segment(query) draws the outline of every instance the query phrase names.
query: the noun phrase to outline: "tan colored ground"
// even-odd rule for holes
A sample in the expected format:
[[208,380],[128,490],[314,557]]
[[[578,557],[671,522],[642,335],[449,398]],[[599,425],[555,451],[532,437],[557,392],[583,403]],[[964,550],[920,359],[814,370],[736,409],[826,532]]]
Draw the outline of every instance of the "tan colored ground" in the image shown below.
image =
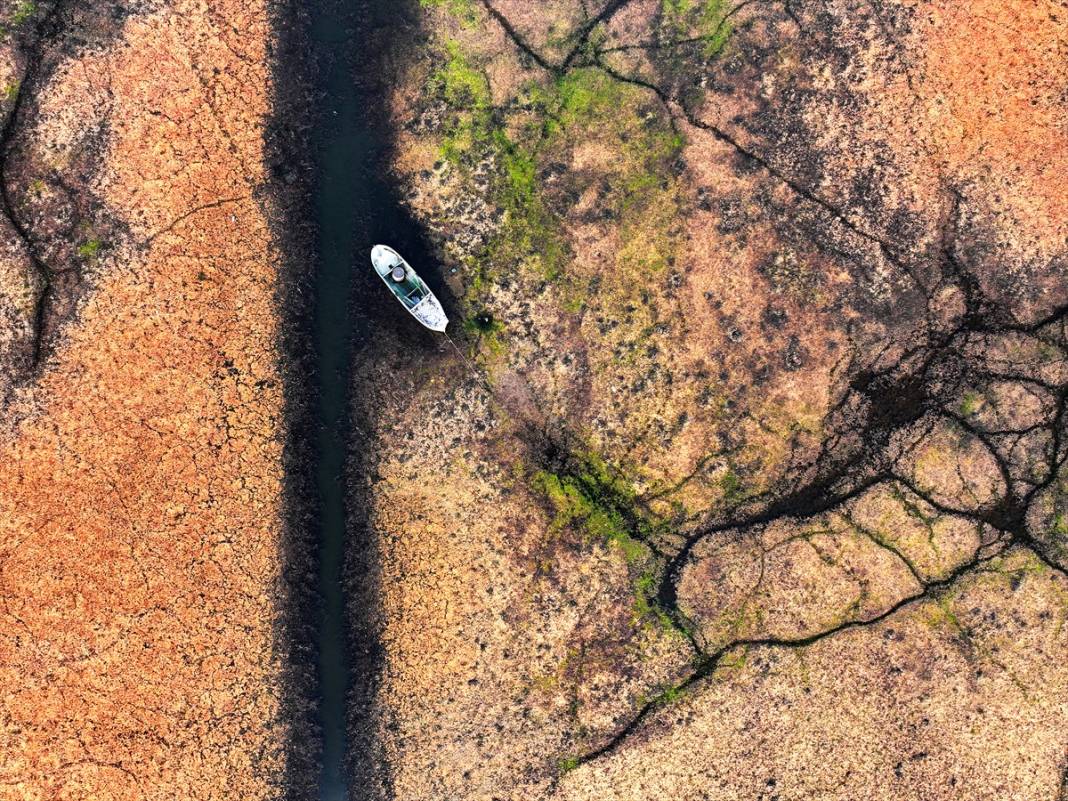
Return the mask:
[[[446,350],[377,350],[358,364],[361,473],[351,480],[374,533],[374,550],[379,609],[354,611],[381,624],[384,670],[367,719],[387,764],[356,790],[398,799],[807,798],[1048,799],[1065,795],[1068,716],[1068,354],[1065,213],[1068,14],[1052,1],[720,2],[713,0],[425,0],[416,11],[426,37],[394,92],[397,178],[435,242],[464,317],[454,329],[475,368]],[[5,373],[0,467],[0,787],[5,798],[274,798],[287,790],[280,649],[281,399],[274,297],[278,260],[259,201],[268,95],[267,6],[179,0],[114,17],[106,3],[64,9],[81,36],[35,53],[29,32],[52,6],[4,6],[3,115],[23,108],[6,142],[0,283],[0,361]]]
[[961,583],[945,602],[928,602],[874,628],[850,631],[801,650],[753,648],[739,666],[728,668],[657,716],[635,746],[568,775],[559,794],[561,798],[786,799],[839,798],[861,799],[940,798],[954,799],[1057,798],[1065,750],[1059,733],[1068,710],[1063,662],[1063,618],[1047,614],[1050,609],[1064,609],[1065,585],[1045,571],[1032,571],[1032,559],[1015,553],[1005,563],[1006,573],[980,574]]
[[396,168],[434,239],[466,316],[466,343],[490,386],[446,353],[427,363],[389,356],[357,390],[392,411],[371,433],[386,659],[378,716],[395,798],[1051,799],[1063,792],[1068,701],[1066,444],[1068,256],[1062,188],[1068,179],[1064,10],[1051,2],[716,3],[693,0],[531,4],[483,1],[425,3],[429,44],[393,97],[399,138]]
[[[47,361],[7,405],[0,463],[0,793],[10,799],[277,798],[287,732],[280,714],[280,666],[273,639],[279,578],[281,389],[274,352],[277,320],[272,298],[276,277],[264,212],[251,195],[263,181],[263,122],[268,100],[265,4],[215,0],[205,3],[150,4],[109,32],[94,27],[32,92],[33,112],[18,134],[6,178],[19,198],[32,178],[36,195],[19,206],[55,267],[69,257],[45,227],[67,213],[48,204],[55,176],[74,183],[76,198],[97,197],[105,210],[73,229],[66,248],[92,240],[97,219],[111,222],[96,251],[84,254],[82,300]],[[105,125],[96,150],[86,149],[86,135]],[[7,233],[5,270],[19,249]]]

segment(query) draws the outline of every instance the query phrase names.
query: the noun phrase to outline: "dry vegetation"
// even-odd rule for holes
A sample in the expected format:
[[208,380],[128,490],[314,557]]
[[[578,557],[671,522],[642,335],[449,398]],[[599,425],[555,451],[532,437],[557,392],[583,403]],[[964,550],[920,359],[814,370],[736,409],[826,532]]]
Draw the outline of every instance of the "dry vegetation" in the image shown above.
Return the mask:
[[426,53],[393,96],[399,134],[396,163],[413,209],[427,223],[466,315],[466,345],[490,384],[485,388],[460,363],[428,365],[395,353],[378,363],[371,404],[391,406],[373,434],[372,523],[379,533],[385,670],[377,718],[396,798],[744,798],[1053,798],[1062,784],[1068,701],[1064,496],[1068,339],[1064,196],[1068,150],[1063,106],[1068,19],[1054,3],[616,1],[531,4],[501,0],[425,0]]

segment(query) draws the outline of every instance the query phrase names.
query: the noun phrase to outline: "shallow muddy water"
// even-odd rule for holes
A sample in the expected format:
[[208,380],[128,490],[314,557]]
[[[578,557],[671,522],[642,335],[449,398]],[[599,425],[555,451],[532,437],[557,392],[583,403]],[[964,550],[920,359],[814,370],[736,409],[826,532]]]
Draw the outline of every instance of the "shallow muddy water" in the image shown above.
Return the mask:
[[[376,242],[388,243],[404,255],[442,298],[440,282],[419,228],[400,205],[385,172],[392,131],[385,116],[387,81],[381,70],[383,49],[394,46],[393,32],[406,25],[413,9],[406,3],[393,0],[313,0],[308,6],[317,108],[310,137],[314,164],[312,192],[317,237],[311,350],[315,363],[313,462],[318,553],[318,590],[322,602],[316,629],[319,722],[322,740],[322,763],[318,796],[325,801],[364,796],[364,792],[347,786],[351,768],[362,760],[346,734],[349,704],[367,707],[367,699],[352,698],[374,685],[357,672],[375,670],[377,644],[352,641],[374,628],[349,615],[373,615],[373,610],[347,606],[345,566],[367,564],[350,551],[370,548],[361,510],[346,497],[346,478],[365,467],[367,443],[354,444],[354,431],[366,430],[365,421],[353,420],[353,388],[360,384],[352,365],[363,357],[375,358],[373,349],[393,346],[434,348],[434,342],[392,297],[370,267],[369,251]],[[360,582],[359,574],[347,580]]]

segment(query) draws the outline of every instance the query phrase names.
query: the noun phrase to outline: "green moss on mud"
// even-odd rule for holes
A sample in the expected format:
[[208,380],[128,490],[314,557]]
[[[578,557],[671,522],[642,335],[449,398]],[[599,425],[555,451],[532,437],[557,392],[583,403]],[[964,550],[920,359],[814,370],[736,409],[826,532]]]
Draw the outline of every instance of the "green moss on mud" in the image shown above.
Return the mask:
[[428,9],[443,8],[460,21],[464,27],[470,27],[476,24],[479,18],[476,0],[419,0],[421,6]]
[[588,540],[606,543],[617,549],[630,569],[633,580],[633,614],[635,626],[655,624],[665,631],[680,631],[679,625],[655,602],[658,577],[663,566],[647,543],[668,524],[644,510],[630,483],[596,454],[587,452],[572,456],[567,471],[557,472],[541,470],[534,474],[532,484],[548,501],[554,512],[551,529],[558,532],[568,527],[578,529]]
[[546,279],[553,280],[559,277],[568,256],[568,251],[561,232],[559,222],[548,209],[539,191],[537,177],[538,164],[536,152],[509,139],[503,131],[497,130],[494,136],[502,175],[497,188],[497,197],[505,212],[505,223],[500,234],[490,244],[487,259],[495,263],[528,265]]
[[978,393],[970,391],[965,393],[961,401],[959,409],[960,415],[964,417],[968,417],[976,413],[979,409],[982,403],[982,396]]
[[559,531],[566,527],[574,525],[592,540],[612,543],[618,547],[629,564],[644,560],[648,555],[648,549],[633,536],[624,516],[612,498],[605,497],[597,486],[592,486],[581,478],[569,475],[560,475],[540,470],[534,477],[534,484],[543,493],[554,509],[553,529]]
[[716,665],[715,670],[715,674],[721,678],[728,678],[741,672],[747,666],[749,646],[740,646],[733,649],[722,657]]
[[679,211],[677,192],[672,171],[684,144],[684,138],[661,115],[646,107],[647,96],[638,88],[619,82],[600,70],[590,68],[572,71],[555,81],[547,95],[543,86],[544,149],[562,162],[576,142],[593,142],[616,155],[598,177],[606,191],[600,202],[607,214],[618,221],[622,242],[617,264],[625,270],[636,268],[652,273],[666,266],[674,249],[669,235]]
[[16,28],[21,26],[30,20],[36,14],[38,7],[36,3],[31,0],[24,0],[18,3],[12,16],[11,23]]
[[1056,536],[1063,538],[1068,538],[1068,515],[1062,512],[1057,512],[1054,516],[1052,531]]
[[703,55],[707,58],[714,57],[722,51],[733,31],[731,16],[733,9],[732,4],[726,0],[662,0],[660,21],[663,38],[701,42]]
[[[565,268],[571,256],[564,231],[567,202],[548,194],[542,177],[553,165],[570,165],[576,145],[591,144],[612,155],[585,180],[605,187],[598,202],[606,218],[620,230],[620,247],[612,276],[620,286],[633,286],[633,272],[659,272],[672,261],[680,199],[673,170],[684,141],[663,116],[648,109],[649,97],[641,89],[619,82],[596,68],[581,68],[526,84],[510,102],[494,107],[488,77],[457,41],[445,42],[444,63],[431,77],[431,90],[445,101],[448,111],[441,147],[442,158],[464,171],[489,159],[496,166],[489,196],[503,211],[501,228],[474,261],[480,266],[478,280],[469,283],[467,302],[479,303],[497,271],[519,271],[548,281],[571,278]],[[571,309],[581,308],[588,282],[565,294]],[[577,197],[582,187],[572,187]]]
[[96,237],[92,237],[81,244],[77,249],[77,253],[80,258],[86,261],[92,261],[97,258],[103,246],[103,241]]
[[634,617],[637,624],[646,621],[655,621],[663,631],[681,631],[681,627],[656,603],[657,579],[657,574],[651,570],[642,574],[634,584]]
[[37,13],[38,7],[37,3],[32,0],[23,0],[16,4],[13,10],[5,23],[0,24],[0,41],[6,40],[10,34],[18,31],[29,22],[31,22]]
[[505,326],[488,311],[483,309],[465,318],[462,323],[464,330],[476,338],[479,346],[483,347],[493,356],[501,355],[506,349],[504,338]]
[[[491,190],[491,198],[504,210],[504,222],[501,230],[477,261],[481,264],[499,264],[533,263],[547,278],[555,277],[566,254],[556,222],[546,208],[538,190],[536,153],[527,145],[513,140],[506,131],[506,117],[502,110],[492,108],[489,80],[455,40],[445,42],[445,62],[431,77],[431,91],[443,97],[449,112],[441,145],[441,157],[463,171],[488,158],[496,164],[497,172]],[[468,291],[469,300],[476,303],[489,278],[483,270],[475,292]]]
[[441,148],[442,157],[458,165],[474,151],[488,146],[492,130],[492,123],[490,87],[486,76],[465,56],[457,42],[449,40],[445,42],[446,57],[443,64],[431,77],[432,90],[441,95],[448,107],[449,115]]
[[561,774],[565,774],[572,771],[578,767],[580,763],[578,757],[571,756],[569,757],[561,758],[558,762],[558,769]]
[[661,707],[673,703],[678,700],[684,695],[685,691],[683,687],[679,685],[661,685],[652,696],[638,696],[636,700],[636,707],[641,708],[646,706]]

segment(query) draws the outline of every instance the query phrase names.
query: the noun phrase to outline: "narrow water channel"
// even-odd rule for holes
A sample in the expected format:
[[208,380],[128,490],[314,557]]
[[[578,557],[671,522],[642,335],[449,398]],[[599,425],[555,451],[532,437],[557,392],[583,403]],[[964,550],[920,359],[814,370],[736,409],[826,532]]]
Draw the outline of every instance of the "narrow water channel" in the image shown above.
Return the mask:
[[386,175],[385,163],[391,139],[385,96],[389,83],[385,65],[398,66],[392,52],[413,18],[416,0],[308,0],[310,42],[316,104],[310,138],[314,168],[312,191],[317,234],[311,336],[316,379],[315,432],[312,448],[320,613],[316,623],[318,714],[322,745],[319,797],[322,801],[364,798],[367,792],[346,785],[361,757],[346,733],[349,704],[367,707],[367,700],[351,697],[374,686],[362,672],[375,670],[374,659],[352,654],[377,654],[376,643],[353,641],[373,636],[374,627],[351,616],[372,613],[351,603],[345,581],[361,582],[361,575],[346,576],[345,566],[367,564],[351,551],[370,548],[364,510],[347,501],[346,481],[368,461],[368,442],[353,435],[367,428],[364,421],[353,419],[353,394],[360,384],[351,367],[363,354],[374,358],[374,347],[433,347],[433,342],[399,306],[370,268],[369,250],[377,242],[389,243],[407,256],[436,290],[442,289],[419,229],[402,208]]
[[344,594],[341,581],[345,542],[345,445],[349,430],[348,391],[352,348],[350,300],[353,267],[357,258],[354,219],[354,187],[360,179],[362,162],[366,157],[352,85],[350,60],[346,56],[349,37],[340,22],[339,3],[312,3],[312,34],[322,94],[313,136],[316,164],[314,209],[318,229],[313,338],[315,373],[319,381],[316,410],[317,426],[314,451],[319,553],[318,587],[322,603],[317,631],[319,710],[322,741],[322,769],[319,784],[322,801],[347,800],[343,769],[345,750],[345,700],[348,681]]

